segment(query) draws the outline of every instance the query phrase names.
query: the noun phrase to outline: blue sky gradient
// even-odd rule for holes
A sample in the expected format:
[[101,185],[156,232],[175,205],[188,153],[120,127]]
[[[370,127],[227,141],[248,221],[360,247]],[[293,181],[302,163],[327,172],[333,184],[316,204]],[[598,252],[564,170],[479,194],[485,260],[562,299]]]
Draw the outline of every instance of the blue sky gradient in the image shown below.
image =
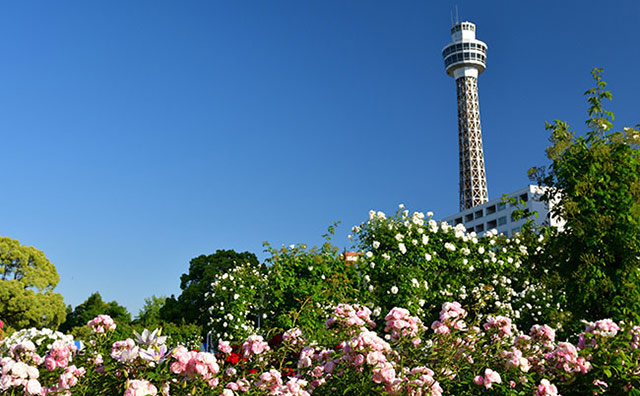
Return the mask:
[[333,221],[341,221],[334,243],[346,247],[351,226],[364,221],[370,208],[393,213],[401,202],[411,210],[434,211],[437,219],[457,212],[458,160],[455,84],[445,73],[440,51],[450,41],[451,10],[458,4],[460,18],[477,24],[477,37],[489,46],[487,70],[478,80],[489,194],[492,199],[528,184],[527,168],[546,164],[544,122],[562,118],[582,133],[587,112],[583,92],[592,86],[591,69],[600,66],[615,98],[608,106],[616,115],[616,129],[639,123],[640,47],[636,42],[640,2],[632,0],[606,2],[586,1],[412,1],[392,2],[370,1],[189,1],[130,1],[7,2],[0,7],[0,125],[3,192],[0,196],[0,233],[41,249],[57,267],[61,280],[56,290],[64,295],[66,304],[78,305],[95,291],[128,307],[134,316],[147,296],[179,294],[179,279],[192,257],[222,249],[253,252],[264,260],[262,244],[322,243],[321,236]]

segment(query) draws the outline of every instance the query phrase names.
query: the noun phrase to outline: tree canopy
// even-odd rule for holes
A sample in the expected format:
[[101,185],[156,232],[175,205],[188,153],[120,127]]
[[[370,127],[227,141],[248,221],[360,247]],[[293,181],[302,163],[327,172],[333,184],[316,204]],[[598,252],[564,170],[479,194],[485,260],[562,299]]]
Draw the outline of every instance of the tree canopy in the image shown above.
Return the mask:
[[56,329],[65,319],[65,307],[62,295],[53,291],[59,281],[59,276],[54,265],[47,259],[43,252],[33,247],[21,245],[19,241],[8,237],[0,237],[0,317],[9,327],[20,328],[32,326],[45,327]]
[[558,120],[546,124],[546,129],[551,130],[550,145],[546,151],[551,163],[548,173],[544,168],[533,168],[530,172],[531,178],[550,187],[544,198],[548,201],[559,199],[551,214],[567,221],[564,229],[548,240],[545,261],[556,264],[552,271],[559,288],[566,290],[569,307],[579,319],[597,319],[606,317],[631,319],[637,322],[640,318],[640,291],[638,287],[640,258],[640,135],[635,128],[625,127],[623,131],[613,132],[614,114],[604,108],[604,100],[613,98],[602,78],[602,69],[594,69],[595,87],[585,92],[589,106],[587,123],[588,131],[582,135],[576,135],[566,123]]
[[138,314],[134,320],[134,323],[144,326],[149,327],[155,326],[161,322],[160,311],[166,302],[167,298],[163,296],[158,297],[154,295],[150,297],[144,299],[144,306],[140,310]]
[[67,332],[76,327],[85,327],[88,321],[101,314],[105,314],[110,316],[119,323],[127,324],[131,322],[131,316],[125,307],[119,305],[116,301],[104,302],[99,292],[95,292],[88,297],[85,301],[77,306],[67,314],[67,318],[60,328],[61,331]]

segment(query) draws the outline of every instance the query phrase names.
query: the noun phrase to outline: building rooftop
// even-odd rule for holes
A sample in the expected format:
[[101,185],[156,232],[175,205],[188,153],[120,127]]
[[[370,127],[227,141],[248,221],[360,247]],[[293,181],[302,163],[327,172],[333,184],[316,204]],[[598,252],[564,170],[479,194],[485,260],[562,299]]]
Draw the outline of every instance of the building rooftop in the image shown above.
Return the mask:
[[524,206],[518,206],[518,204],[504,202],[502,197],[489,201],[485,203],[444,218],[442,220],[452,225],[463,224],[469,232],[474,231],[479,234],[495,229],[498,233],[507,236],[511,236],[520,232],[527,219],[524,218],[516,220],[512,219],[512,213],[518,209],[523,209],[527,212],[536,212],[538,215],[533,217],[534,223],[540,226],[544,225],[548,225],[562,228],[564,222],[550,217],[550,209],[546,203],[540,200],[541,197],[544,192],[544,187],[533,185],[529,185],[525,187],[505,195],[520,201],[524,201]]

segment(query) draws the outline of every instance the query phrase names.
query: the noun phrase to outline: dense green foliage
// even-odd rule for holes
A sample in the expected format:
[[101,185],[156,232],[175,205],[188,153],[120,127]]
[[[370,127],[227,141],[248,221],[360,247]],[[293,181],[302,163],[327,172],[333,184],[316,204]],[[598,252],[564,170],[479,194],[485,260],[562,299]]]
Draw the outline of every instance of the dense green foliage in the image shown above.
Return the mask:
[[265,306],[265,326],[285,329],[298,326],[308,333],[314,333],[323,328],[324,323],[317,318],[325,318],[337,303],[356,302],[361,296],[358,289],[358,271],[355,265],[345,260],[344,255],[339,253],[338,248],[330,244],[328,237],[334,228],[331,227],[325,243],[320,247],[309,248],[302,244],[277,249],[267,246],[271,256],[268,260],[271,264],[269,268],[267,280],[267,297],[268,305]]
[[525,328],[548,318],[556,325],[561,307],[553,292],[536,277],[545,269],[535,264],[528,268],[521,264],[531,255],[536,253],[541,240],[539,236],[506,238],[489,233],[483,236],[465,232],[463,228],[435,222],[431,214],[411,213],[402,206],[393,217],[372,210],[367,221],[353,228],[357,261],[349,261],[329,241],[330,231],[324,246],[311,248],[304,245],[293,245],[276,249],[266,245],[271,256],[266,261],[272,265],[259,271],[249,264],[237,266],[219,276],[207,294],[209,325],[213,339],[238,340],[256,332],[271,337],[271,332],[296,326],[315,339],[321,340],[326,336],[322,319],[339,303],[359,303],[371,309],[375,322],[382,323],[382,314],[397,306],[403,306],[419,317],[430,317],[436,314],[443,302],[456,300],[471,308],[479,315],[502,314],[515,318],[519,326]]
[[548,201],[558,200],[552,211],[552,215],[563,219],[567,222],[563,231],[553,232],[545,247],[544,259],[552,270],[547,281],[557,289],[566,291],[568,308],[573,312],[575,324],[580,319],[611,317],[615,320],[630,319],[636,323],[640,322],[640,277],[640,135],[637,129],[627,127],[621,132],[612,132],[614,115],[604,108],[603,100],[612,98],[611,93],[605,90],[606,84],[601,77],[602,70],[594,69],[595,87],[586,91],[589,118],[586,122],[589,129],[584,135],[576,135],[565,122],[557,120],[545,127],[551,131],[551,145],[546,152],[552,163],[547,174],[543,168],[533,168],[529,176],[550,188],[544,198]]
[[65,307],[62,295],[53,291],[59,281],[59,276],[54,265],[46,258],[43,252],[33,247],[21,245],[19,241],[6,237],[0,237],[0,317],[8,327],[18,329],[30,326],[45,326],[55,329],[65,320]]

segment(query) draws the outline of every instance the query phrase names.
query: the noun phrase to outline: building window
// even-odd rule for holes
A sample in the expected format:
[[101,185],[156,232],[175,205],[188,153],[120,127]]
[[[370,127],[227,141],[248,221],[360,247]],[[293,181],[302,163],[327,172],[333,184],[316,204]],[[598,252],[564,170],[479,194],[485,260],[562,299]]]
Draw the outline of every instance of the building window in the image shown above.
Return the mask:
[[495,205],[491,205],[486,208],[486,214],[488,215],[492,214],[496,212],[496,207]]
[[498,211],[501,211],[505,209],[506,208],[506,204],[504,203],[499,203],[498,206]]
[[529,194],[525,193],[521,195],[520,195],[519,199],[525,202],[529,201],[528,200],[528,195]]
[[470,213],[466,215],[465,216],[465,222],[468,222],[473,221],[473,215],[474,214]]
[[478,233],[484,231],[484,224],[480,224],[475,227],[475,232]]
[[497,220],[492,220],[487,222],[487,228],[488,230],[493,229],[497,227]]
[[505,216],[501,216],[503,217],[498,218],[498,225],[501,226],[506,224],[507,222],[507,217]]
[[513,235],[519,232],[520,231],[520,227],[516,227],[518,228],[513,228],[511,232],[512,236]]
[[461,218],[457,218],[454,220],[454,224],[457,225],[462,223],[462,218],[460,217]]
[[483,211],[481,210],[479,210],[475,212],[474,218],[477,219],[483,217]]

